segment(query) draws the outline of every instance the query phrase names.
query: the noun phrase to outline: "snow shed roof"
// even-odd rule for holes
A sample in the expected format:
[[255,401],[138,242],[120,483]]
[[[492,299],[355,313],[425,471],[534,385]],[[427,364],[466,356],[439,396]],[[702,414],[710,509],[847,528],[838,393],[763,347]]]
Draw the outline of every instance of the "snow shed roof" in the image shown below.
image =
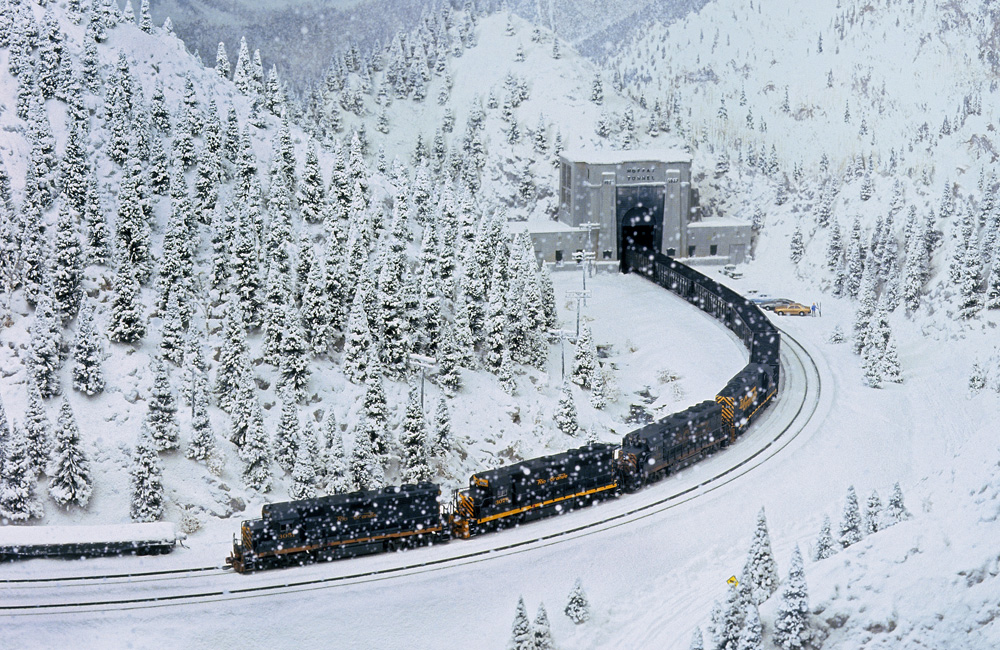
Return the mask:
[[640,162],[691,163],[692,158],[691,154],[681,149],[644,149],[617,151],[613,150],[592,150],[571,148],[564,151],[562,155],[569,161],[593,164],[620,164]]

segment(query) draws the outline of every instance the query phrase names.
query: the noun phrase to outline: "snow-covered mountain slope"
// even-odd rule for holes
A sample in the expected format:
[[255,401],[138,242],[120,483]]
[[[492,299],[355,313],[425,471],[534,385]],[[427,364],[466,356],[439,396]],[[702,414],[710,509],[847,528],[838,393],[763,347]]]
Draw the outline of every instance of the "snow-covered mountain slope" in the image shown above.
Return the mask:
[[[631,41],[611,63],[633,95],[645,94],[649,101],[677,93],[694,129],[706,129],[714,142],[758,142],[767,149],[775,145],[782,160],[815,169],[823,152],[828,156],[835,171],[841,172],[851,157],[874,155],[884,167],[894,150],[899,167],[913,177],[927,172],[947,177],[993,160],[996,147],[990,124],[996,120],[992,60],[995,56],[990,38],[991,10],[987,3],[846,2],[815,6],[783,0],[759,3],[718,0],[672,25],[654,25]],[[723,102],[728,116],[718,117]],[[942,124],[948,120],[948,133],[942,133]],[[747,114],[755,118],[748,127]]]
[[[202,147],[209,148],[209,135],[195,137],[196,163],[183,167],[177,162],[193,104],[204,119],[214,102],[225,140],[245,130],[247,148],[238,161],[224,160],[217,207],[189,225],[193,256],[192,323],[188,334],[200,337],[213,387],[226,358],[223,343],[230,311],[226,284],[214,286],[223,242],[249,218],[243,188],[234,178],[256,166],[255,183],[263,184],[261,254],[282,226],[274,200],[276,147],[286,135],[280,120],[214,70],[202,67],[175,36],[153,26],[148,34],[129,23],[107,28],[107,40],[96,47],[98,85],[82,91],[82,101],[88,107],[86,160],[94,172],[100,209],[94,218],[106,225],[109,239],[119,242],[128,173],[111,157],[115,146],[112,99],[120,82],[119,66],[127,67],[138,112],[156,113],[160,94],[173,130],[152,129],[137,112],[134,136],[155,140],[176,159],[167,169],[172,188],[183,177],[194,205],[202,204]],[[566,139],[586,137],[573,131],[595,113],[581,99],[592,70],[575,54],[552,59],[553,41],[533,44],[523,22],[513,36],[505,36],[505,17],[491,15],[476,28],[481,40],[453,60],[454,88],[445,105],[399,98],[390,106],[388,135],[383,140],[370,109],[346,119],[341,131],[325,141],[336,149],[317,148],[317,162],[324,189],[349,193],[336,169],[349,164],[367,184],[371,211],[386,221],[377,232],[388,238],[389,217],[379,211],[397,209],[414,187],[429,194],[411,209],[436,215],[455,196],[448,181],[431,186],[429,175],[412,187],[407,163],[398,161],[383,174],[352,147],[334,142],[363,127],[370,136],[370,145],[407,160],[417,134],[437,123],[451,107],[464,122],[470,108],[493,89],[504,97],[503,79],[521,68],[518,78],[531,95],[511,114],[528,124],[545,110],[556,118],[567,104]],[[132,344],[108,341],[120,290],[118,277],[133,272],[127,262],[86,264],[81,287],[92,305],[106,387],[100,395],[86,396],[73,389],[73,354],[55,370],[64,396],[77,416],[84,450],[93,463],[94,492],[86,510],[60,508],[46,499],[46,478],[36,488],[46,507],[42,523],[115,522],[128,520],[130,456],[153,400],[155,369],[170,327],[170,310],[161,305],[174,217],[189,205],[165,187],[148,195],[152,275],[137,305],[147,335]],[[512,381],[519,397],[510,398],[491,373],[462,370],[464,387],[448,404],[456,443],[453,455],[436,465],[434,477],[452,488],[465,483],[469,474],[487,467],[581,444],[584,440],[558,433],[553,418],[559,398],[558,345],[547,345],[539,368],[518,367]],[[217,394],[206,412],[224,453],[212,471],[176,452],[164,454],[165,517],[178,522],[184,515],[204,521],[241,513],[247,502],[286,499],[293,480],[278,468],[272,491],[264,497],[242,486],[240,451],[225,441],[234,417],[216,407]],[[669,380],[670,392],[650,408],[674,410],[705,398],[734,368],[695,378],[692,370],[665,364],[684,379],[664,378],[662,366],[643,349],[596,323],[597,345],[609,345],[619,397],[603,412],[586,406],[587,392],[577,391],[583,429],[603,438],[622,431],[635,393]],[[526,135],[513,144],[501,139],[505,123],[494,109],[486,109],[484,139],[490,151],[477,197],[456,187],[464,229],[486,228],[496,203],[510,203],[512,217],[525,218],[527,210],[513,202],[512,159],[534,163],[541,193],[552,193],[550,157],[532,156],[534,140]],[[24,424],[29,407],[29,360],[34,354],[36,315],[25,290],[31,282],[19,256],[4,259],[11,280],[2,351],[3,400],[9,419]],[[339,346],[309,358],[310,377],[296,411],[307,427],[336,420],[350,450],[367,389],[346,379]],[[2,161],[12,185],[11,211],[2,223],[18,233],[26,222],[33,130],[14,110],[25,78],[7,73],[7,51],[0,48],[0,122],[4,129]],[[253,329],[248,340],[253,383],[267,433],[273,443],[283,418],[277,363],[264,352],[266,334]],[[323,224],[307,222],[296,206],[290,218],[292,237],[285,247],[294,264],[305,258],[307,247],[330,268],[348,254]],[[183,446],[191,441],[197,416],[188,399],[193,371],[186,356],[179,366],[169,366]],[[59,7],[53,9],[70,67],[82,66],[87,16],[78,25]],[[55,97],[44,102],[56,154],[66,151],[71,129],[65,101]],[[401,426],[409,385],[395,377],[385,382],[390,436]],[[318,144],[293,124],[287,133],[297,179],[304,178],[307,151]],[[42,246],[54,246],[61,197],[40,210]],[[273,290],[262,259],[255,287],[244,296],[250,306]],[[414,242],[405,244],[413,272],[419,275],[421,226],[411,223]],[[82,325],[78,318],[54,329],[68,352]],[[445,392],[428,384],[425,410],[430,418]],[[153,155],[135,167],[150,180],[161,162]],[[40,409],[55,423],[59,398],[49,398]],[[391,482],[403,480],[398,458],[389,461]],[[90,238],[92,222],[80,218],[76,236]],[[523,35],[525,62],[513,61]],[[359,203],[351,203],[351,215],[369,214]],[[429,91],[437,92],[445,79],[435,76]],[[573,345],[567,343],[568,371],[572,367]],[[33,18],[40,22],[44,13],[33,7]],[[303,278],[288,281],[303,291]],[[343,247],[352,246],[345,226]],[[94,262],[87,243],[84,259]],[[611,96],[610,104],[630,102]],[[544,139],[551,148],[551,126]]]
[[578,2],[562,0],[517,0],[506,3],[508,8],[536,25],[546,27],[573,44],[576,49],[587,56],[600,59],[616,51],[622,42],[630,39],[634,34],[643,32],[652,21],[658,20],[668,24],[705,4],[706,0],[671,0],[664,2],[641,0],[637,2],[600,2],[593,0]]
[[266,67],[277,64],[287,82],[299,87],[320,82],[334,55],[355,42],[366,51],[379,41],[385,43],[397,29],[405,29],[419,20],[432,4],[424,0],[338,0],[334,2],[260,2],[240,0],[153,1],[150,11],[158,25],[169,17],[191,51],[200,53],[202,59],[211,66],[219,41],[225,42],[229,48],[236,48],[243,37],[260,50]]
[[[331,70],[323,93],[306,98],[304,124],[312,124],[317,137],[336,137],[355,129],[364,129],[372,151],[383,148],[386,160],[413,161],[419,142],[434,174],[443,168],[452,177],[461,177],[463,161],[472,158],[482,161],[482,184],[475,191],[484,203],[506,206],[511,220],[550,219],[556,214],[557,158],[565,147],[603,147],[608,145],[594,133],[594,125],[605,114],[638,111],[638,104],[607,86],[601,105],[590,101],[597,67],[547,28],[538,29],[515,15],[499,12],[477,17],[473,38],[460,36],[467,23],[456,15],[448,38],[435,33],[442,21],[437,16],[415,29],[399,34],[379,52],[379,70],[349,72],[342,56]],[[657,140],[645,137],[645,142],[669,148],[682,140],[666,136]],[[470,122],[480,131],[474,145],[470,145]],[[400,83],[389,77],[395,68],[403,71]],[[403,41],[413,54],[401,55]]]

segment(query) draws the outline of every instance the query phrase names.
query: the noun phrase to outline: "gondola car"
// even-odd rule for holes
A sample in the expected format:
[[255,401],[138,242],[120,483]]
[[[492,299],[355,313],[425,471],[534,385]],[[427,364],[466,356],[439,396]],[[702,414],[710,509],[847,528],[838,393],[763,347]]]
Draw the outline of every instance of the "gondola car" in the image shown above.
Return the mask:
[[623,439],[618,462],[619,473],[625,490],[632,491],[667,474],[688,463],[693,459],[724,444],[726,440],[723,430],[722,409],[715,401],[705,401],[690,408],[645,426],[626,435]]
[[617,446],[606,444],[594,444],[554,455],[527,460],[516,464],[476,474],[471,477],[469,489],[457,493],[453,523],[453,534],[457,537],[467,538],[478,533],[505,525],[513,525],[566,511],[592,501],[616,494],[619,486],[614,459]]
[[357,556],[421,544],[446,541],[449,537],[441,515],[439,485],[422,483],[295,501],[263,505],[261,518],[242,522],[240,541],[234,540],[233,554],[226,560],[238,573],[275,566]]
[[170,522],[154,522],[113,525],[73,526],[0,526],[0,560],[13,560],[40,557],[56,557],[75,558],[126,555],[156,555],[171,552],[177,542],[183,539]]

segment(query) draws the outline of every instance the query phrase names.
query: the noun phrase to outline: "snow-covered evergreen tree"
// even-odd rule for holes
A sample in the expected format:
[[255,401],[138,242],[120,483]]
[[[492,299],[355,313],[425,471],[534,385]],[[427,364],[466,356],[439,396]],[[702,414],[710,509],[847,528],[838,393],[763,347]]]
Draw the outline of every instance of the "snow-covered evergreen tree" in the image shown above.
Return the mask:
[[846,548],[862,540],[862,523],[860,511],[856,494],[853,486],[849,487],[842,520],[839,531],[839,541],[842,547]]
[[881,499],[878,497],[877,491],[873,490],[867,501],[866,508],[864,515],[864,529],[866,534],[872,534],[878,532],[882,527],[883,516]]
[[368,490],[380,488],[384,485],[385,478],[383,469],[372,443],[373,438],[381,436],[377,426],[362,415],[355,431],[355,443],[350,462],[350,469],[353,480],[357,487],[362,490]]
[[329,494],[341,494],[350,492],[355,489],[353,478],[344,447],[342,432],[333,415],[332,411],[329,411],[324,422],[326,442],[326,462],[325,466],[326,490]]
[[[990,268],[990,272],[986,284],[985,301],[984,306],[988,309],[1000,309],[1000,246],[996,246],[993,252]],[[995,227],[999,236],[1000,234],[1000,220]]]
[[209,415],[208,404],[207,377],[200,380],[195,380],[193,390],[192,420],[191,424],[192,430],[192,437],[186,453],[187,457],[194,460],[209,461],[219,453],[216,437]]
[[287,472],[292,472],[295,466],[299,440],[302,434],[296,400],[289,390],[281,390],[282,413],[275,439],[275,460],[282,469]]
[[784,584],[780,601],[775,614],[773,641],[781,650],[798,650],[808,647],[811,637],[808,620],[809,608],[807,589],[804,574],[803,558],[797,545],[792,556],[788,577]]
[[748,579],[753,603],[758,605],[764,602],[777,590],[778,580],[777,565],[773,555],[764,509],[762,508],[758,514],[756,527],[753,540],[747,556]]
[[762,650],[763,633],[763,629],[758,610],[756,606],[752,604],[747,604],[744,609],[744,623],[736,646],[736,650]]
[[49,398],[61,394],[60,370],[62,363],[60,348],[62,344],[61,331],[62,327],[49,295],[49,291],[43,291],[38,297],[34,318],[30,331],[30,345],[28,354],[29,370],[42,398]]
[[590,619],[590,605],[582,587],[582,581],[578,577],[569,595],[567,604],[563,611],[567,617],[577,625],[584,623]]
[[610,397],[610,386],[605,375],[605,369],[597,362],[593,375],[589,401],[593,407],[600,410],[606,407]]
[[592,387],[598,363],[596,348],[590,326],[585,323],[580,329],[580,335],[576,343],[571,375],[570,376],[571,381],[587,389]]
[[48,489],[50,494],[59,505],[67,507],[74,504],[82,508],[86,507],[92,491],[93,480],[89,461],[81,448],[80,433],[70,405],[64,398],[60,406],[60,412],[55,434],[55,442],[52,454],[52,460],[47,473],[51,476]]
[[832,536],[830,519],[827,515],[824,519],[820,534],[817,540],[813,555],[814,559],[818,561],[832,556],[837,550]]
[[859,298],[859,305],[855,315],[853,330],[854,334],[853,341],[853,348],[856,354],[862,354],[872,341],[872,322],[877,306],[877,280],[875,276],[873,267],[869,267],[865,271],[861,286]]
[[962,257],[962,262],[959,274],[959,290],[958,317],[967,320],[975,317],[983,307],[982,278],[982,261],[977,247],[971,237]]
[[140,297],[140,288],[135,276],[130,270],[122,270],[116,274],[113,283],[113,292],[111,310],[109,321],[109,338],[113,341],[123,343],[136,343],[146,335],[146,325],[143,313],[143,307]]
[[743,628],[745,617],[745,608],[748,603],[743,602],[738,589],[731,586],[727,591],[726,602],[720,606],[717,602],[713,614],[711,630],[714,650],[733,650],[738,647],[740,634]]
[[214,390],[218,404],[224,411],[231,412],[240,390],[247,382],[252,381],[252,371],[250,365],[249,352],[238,298],[231,297],[228,303],[223,326],[222,345],[219,351]]
[[97,188],[97,182],[94,174],[89,174],[87,179],[83,211],[83,219],[86,229],[86,254],[89,264],[106,265],[109,261],[111,248],[109,231]]
[[452,449],[452,437],[451,420],[449,411],[445,397],[442,397],[439,401],[436,409],[431,431],[431,455],[438,458],[444,458]]
[[261,406],[255,390],[251,388],[248,392],[249,396],[247,408],[248,422],[242,445],[239,450],[240,456],[244,463],[242,477],[245,487],[262,493],[270,490],[272,479],[271,465],[272,457],[270,441],[265,428]]
[[851,297],[857,297],[862,286],[862,279],[866,269],[865,250],[862,239],[862,232],[860,219],[856,217],[853,223],[850,237],[846,252],[846,264],[847,282],[845,288],[847,295]]
[[692,634],[689,650],[704,650],[704,644],[703,640],[704,638],[700,627],[696,626]]
[[533,630],[534,650],[554,650],[554,645],[551,633],[550,623],[543,603],[540,603],[533,626]]
[[177,449],[179,445],[179,426],[176,414],[178,409],[176,401],[171,385],[167,365],[161,360],[157,360],[154,369],[154,381],[150,396],[146,421],[148,425],[150,435],[158,451]]
[[99,394],[104,390],[105,382],[102,368],[104,356],[103,344],[93,324],[94,304],[87,300],[81,311],[73,349],[74,364],[73,369],[73,388],[89,396]]
[[302,178],[299,184],[297,198],[301,216],[307,223],[318,223],[322,220],[323,204],[326,198],[324,183],[315,146],[312,142],[307,151]]
[[298,312],[293,305],[286,305],[283,310],[284,316],[284,329],[279,348],[280,352],[279,375],[278,385],[291,389],[296,399],[304,399],[310,375],[309,365],[308,365],[310,349],[298,317]]
[[427,453],[427,428],[420,400],[420,388],[415,385],[410,388],[407,402],[400,441],[403,446],[403,483],[418,483],[427,481],[430,477]]
[[165,497],[162,476],[163,471],[162,464],[157,453],[157,445],[148,429],[143,425],[133,451],[130,472],[130,516],[134,522],[151,522],[159,520],[163,514],[165,503]]
[[36,493],[37,485],[35,466],[30,449],[30,442],[24,430],[15,422],[8,431],[6,417],[0,404],[0,446],[0,511],[0,521],[4,524],[23,522],[33,518],[41,518],[44,514],[44,508]]
[[790,255],[791,261],[796,264],[801,260],[805,252],[801,227],[797,226],[794,232],[791,240]]
[[[174,287],[169,293],[169,298],[162,316],[162,322],[160,342],[159,346],[161,355],[166,360],[178,366],[183,360],[185,342],[185,315],[181,309],[180,300],[183,287]],[[185,301],[189,300],[185,297]]]
[[152,33],[152,19],[150,13],[149,0],[142,0],[138,20],[139,28],[146,33]]
[[28,399],[27,405],[24,415],[25,419],[24,423],[25,431],[29,445],[28,449],[32,459],[34,471],[40,473],[46,471],[50,458],[53,437],[50,422],[46,414],[42,399],[34,381],[29,378],[27,391]]
[[442,334],[437,356],[439,367],[436,380],[448,396],[454,396],[461,388],[462,383],[460,365],[463,361],[464,355],[459,347],[455,334],[455,328],[450,324],[445,324]]
[[354,383],[360,383],[364,381],[367,375],[367,363],[370,356],[369,352],[373,344],[369,323],[362,293],[358,292],[354,297],[348,321],[348,329],[345,340],[342,366],[347,377]]
[[575,403],[569,383],[563,385],[555,417],[556,424],[560,431],[567,435],[574,436],[578,435],[579,427],[578,418]]
[[508,650],[535,650],[533,632],[524,601],[522,595],[519,599],[513,624],[510,641],[508,645]]
[[509,395],[513,396],[516,392],[517,386],[513,370],[513,363],[511,357],[509,347],[504,347],[501,354],[501,360],[499,369],[497,371],[497,379],[502,390]]
[[297,443],[292,473],[292,484],[289,490],[289,494],[292,499],[308,499],[313,498],[317,495],[316,480],[317,482],[315,459],[313,454],[316,450],[311,450],[310,446],[303,436]]
[[[373,348],[369,354],[365,384],[366,390],[363,404],[365,409],[366,415],[370,421],[379,427],[384,427],[388,419],[388,409],[381,364],[378,358],[377,350]],[[384,449],[376,449],[376,454],[384,454]]]
[[220,41],[217,49],[215,70],[222,78],[227,79],[229,78],[232,72],[231,65],[226,50],[225,43]]
[[885,522],[885,526],[890,526],[910,518],[910,514],[904,505],[902,492],[898,482],[894,484],[893,492],[889,500],[886,511]]

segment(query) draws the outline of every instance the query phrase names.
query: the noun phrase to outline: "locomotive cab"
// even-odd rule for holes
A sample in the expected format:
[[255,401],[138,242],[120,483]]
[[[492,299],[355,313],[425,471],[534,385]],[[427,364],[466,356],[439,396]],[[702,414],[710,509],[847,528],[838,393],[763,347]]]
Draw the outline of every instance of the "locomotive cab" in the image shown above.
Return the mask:
[[649,451],[645,441],[640,438],[634,431],[623,438],[621,449],[616,450],[616,469],[623,489],[629,492],[635,491],[641,487],[645,479],[644,464],[649,455]]

